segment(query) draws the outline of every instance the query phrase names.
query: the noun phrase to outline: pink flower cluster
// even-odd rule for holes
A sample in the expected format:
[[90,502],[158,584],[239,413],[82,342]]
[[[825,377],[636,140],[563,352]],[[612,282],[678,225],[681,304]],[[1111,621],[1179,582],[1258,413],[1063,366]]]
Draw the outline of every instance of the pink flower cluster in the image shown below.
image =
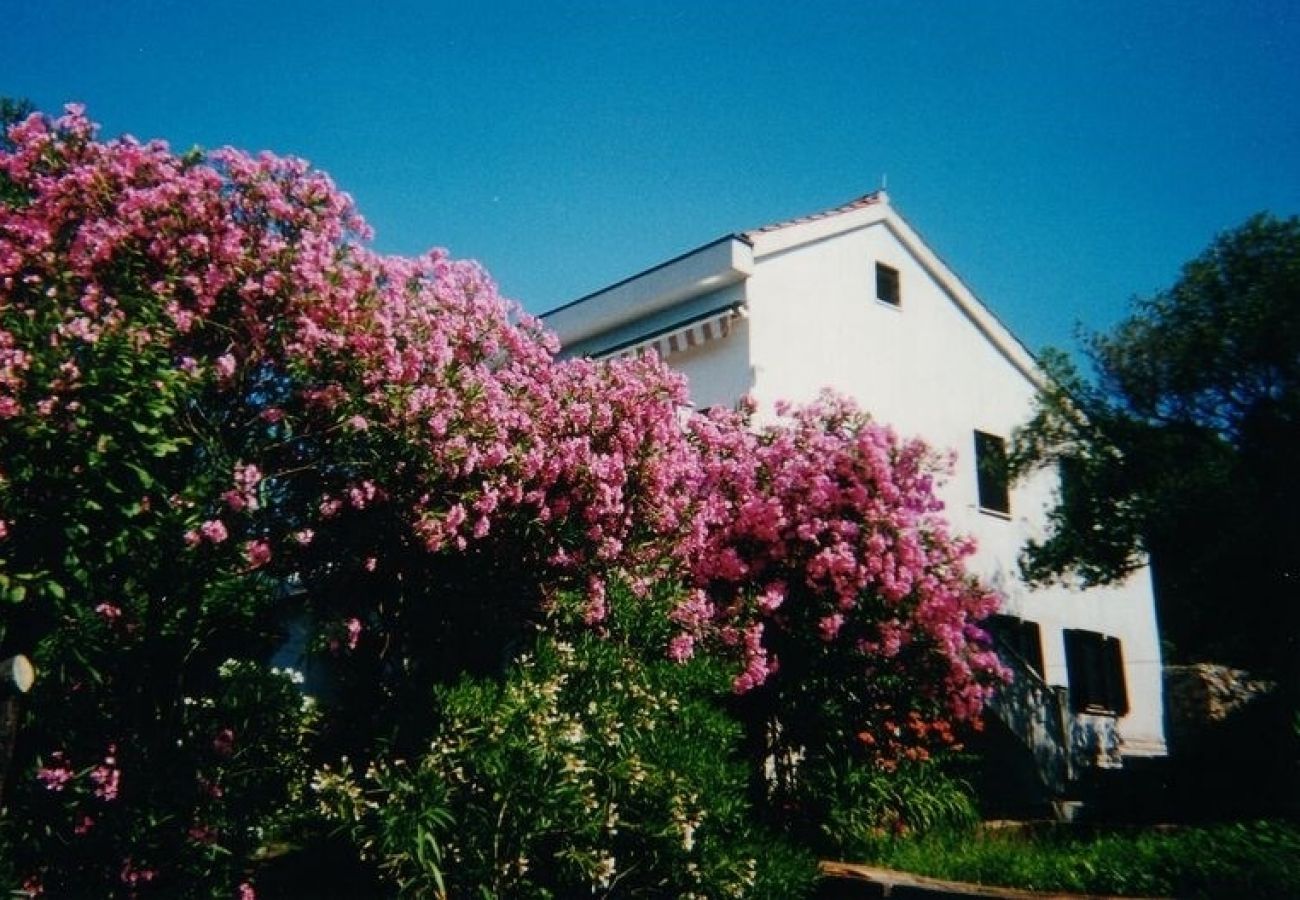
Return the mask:
[[120,790],[121,770],[118,766],[116,756],[117,750],[116,745],[110,744],[102,762],[91,769],[89,778],[93,785],[94,796],[106,801],[113,801],[117,799]]
[[[689,554],[696,589],[673,614],[687,634],[704,635],[712,628],[740,629],[746,665],[734,684],[740,693],[763,684],[782,662],[774,646],[794,652],[801,642],[816,641],[858,661],[864,678],[887,672],[908,648],[925,648],[924,670],[941,673],[932,683],[917,682],[917,689],[945,699],[948,714],[959,720],[974,718],[1003,674],[995,655],[978,642],[978,622],[997,610],[998,598],[967,575],[963,566],[974,545],[949,535],[933,485],[944,464],[921,441],[902,441],[888,428],[874,423],[845,399],[828,394],[804,408],[780,407],[781,422],[761,428],[749,428],[745,413],[714,412],[689,422],[692,439],[701,450],[698,494],[702,499],[703,538]],[[759,627],[767,628],[764,641],[753,638]],[[907,665],[916,667],[916,654],[908,654]],[[818,653],[804,645],[798,652]]]
[[[94,796],[105,801],[113,801],[117,799],[120,790],[121,772],[116,759],[117,748],[115,744],[109,744],[101,763],[91,768],[86,775]],[[49,791],[62,792],[77,776],[63,751],[56,751],[51,754],[49,763],[37,769],[36,777]],[[90,827],[84,824],[83,831]]]
[[74,777],[74,773],[67,762],[65,754],[61,751],[55,751],[51,756],[50,763],[37,769],[36,778],[43,783],[47,790],[60,793]]
[[[963,574],[969,545],[948,535],[932,488],[937,466],[929,450],[865,419],[845,401],[827,398],[767,428],[753,428],[745,412],[695,416],[683,427],[684,381],[651,356],[605,363],[557,359],[555,338],[501,296],[482,268],[435,251],[414,260],[381,256],[362,245],[369,232],[345,195],[301,161],[224,149],[197,160],[127,138],[102,143],[79,107],[52,122],[36,115],[10,129],[11,150],[0,152],[0,179],[21,202],[0,203],[0,453],[22,428],[53,428],[71,436],[88,427],[77,410],[108,392],[84,390],[87,350],[120,344],[170,361],[155,379],[211,410],[201,476],[140,503],[140,514],[171,523],[173,539],[199,564],[291,575],[316,553],[321,570],[340,572],[340,554],[379,580],[399,548],[362,524],[381,514],[404,529],[396,543],[432,554],[495,552],[551,590],[574,587],[587,593],[587,621],[595,628],[608,616],[607,579],[684,581],[689,591],[672,616],[679,630],[668,651],[681,660],[705,646],[736,654],[743,665],[734,688],[747,692],[768,683],[801,641],[847,654],[866,677],[915,663],[916,648],[925,648],[920,690],[943,696],[953,718],[973,718],[1001,670],[975,639],[977,621],[995,609],[995,597]],[[49,496],[39,485],[18,485],[0,495],[0,538],[23,541],[23,504]],[[353,649],[383,618],[350,617],[343,640]],[[159,389],[153,381],[136,387],[141,404]],[[117,793],[110,765],[99,787]],[[143,450],[131,465],[153,465]]]

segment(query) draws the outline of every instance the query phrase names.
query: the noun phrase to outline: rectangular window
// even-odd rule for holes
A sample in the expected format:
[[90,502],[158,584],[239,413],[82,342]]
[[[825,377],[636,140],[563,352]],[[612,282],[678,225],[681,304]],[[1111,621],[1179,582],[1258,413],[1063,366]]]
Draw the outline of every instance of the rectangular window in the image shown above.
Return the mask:
[[1044,670],[1041,631],[1038,623],[1013,616],[998,614],[990,617],[983,622],[983,626],[994,639],[994,647],[1004,659],[1009,654],[1022,663],[1026,665],[1042,679]]
[[1066,629],[1064,637],[1071,704],[1075,712],[1085,712],[1124,715],[1130,710],[1124,674],[1122,647],[1119,639],[1091,631]]
[[898,270],[882,263],[876,262],[876,295],[878,300],[887,304],[897,307],[901,305],[901,295],[900,278]]
[[974,434],[975,454],[979,505],[981,509],[1006,515],[1010,515],[1009,482],[1006,447],[1004,438],[976,430]]

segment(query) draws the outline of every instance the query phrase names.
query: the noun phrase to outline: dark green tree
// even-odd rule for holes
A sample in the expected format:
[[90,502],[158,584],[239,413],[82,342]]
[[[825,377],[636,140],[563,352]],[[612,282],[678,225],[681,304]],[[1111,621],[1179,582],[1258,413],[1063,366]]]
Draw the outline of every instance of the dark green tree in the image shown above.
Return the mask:
[[1018,476],[1050,464],[1058,467],[1063,481],[1047,538],[1026,546],[1021,563],[1031,581],[1073,578],[1090,585],[1119,580],[1151,558],[1162,626],[1176,660],[1215,659],[1294,679],[1300,668],[1300,411],[1300,219],[1259,214],[1216,239],[1201,255],[1187,264],[1173,287],[1136,302],[1132,314],[1109,333],[1085,335],[1085,353],[1094,371],[1089,379],[1059,350],[1042,356],[1051,385],[1040,393],[1034,417],[1015,437],[1010,463]]
[[25,119],[37,110],[29,100],[12,98],[5,96],[0,96],[0,150],[9,149],[9,141],[6,133],[9,126]]

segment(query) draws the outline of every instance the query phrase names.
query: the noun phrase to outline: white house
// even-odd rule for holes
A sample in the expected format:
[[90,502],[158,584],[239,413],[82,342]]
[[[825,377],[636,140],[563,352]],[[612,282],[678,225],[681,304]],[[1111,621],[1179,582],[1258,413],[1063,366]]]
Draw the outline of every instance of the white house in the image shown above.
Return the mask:
[[1149,571],[1141,570],[1120,586],[1079,590],[1063,587],[1030,589],[1018,578],[1017,555],[1028,537],[1042,532],[1057,480],[1047,471],[1009,488],[997,470],[1012,430],[1027,420],[1039,375],[1033,356],[921,239],[881,191],[828,211],[720,238],[543,315],[568,354],[607,357],[653,350],[688,377],[692,401],[699,409],[751,395],[768,417],[776,400],[809,401],[826,385],[854,398],[878,420],[956,454],[956,471],[941,492],[955,530],[975,536],[979,549],[972,566],[1006,598],[997,629],[1021,678],[999,699],[1000,714],[1037,756],[1043,780],[1061,790],[1092,767],[1120,767],[1125,757],[1165,755],[1159,643]]

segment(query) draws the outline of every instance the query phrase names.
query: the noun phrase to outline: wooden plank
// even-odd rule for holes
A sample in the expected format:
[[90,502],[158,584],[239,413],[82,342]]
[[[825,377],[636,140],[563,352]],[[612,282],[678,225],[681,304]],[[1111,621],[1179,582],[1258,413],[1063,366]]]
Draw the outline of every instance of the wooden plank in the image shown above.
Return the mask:
[[880,867],[834,861],[823,861],[820,865],[823,876],[827,878],[863,881],[879,887],[877,896],[886,897],[899,896],[967,897],[1001,898],[1001,900],[1171,900],[1171,898],[1131,897],[1116,897],[1108,895],[1083,894],[1054,891],[1043,892],[943,880]]

